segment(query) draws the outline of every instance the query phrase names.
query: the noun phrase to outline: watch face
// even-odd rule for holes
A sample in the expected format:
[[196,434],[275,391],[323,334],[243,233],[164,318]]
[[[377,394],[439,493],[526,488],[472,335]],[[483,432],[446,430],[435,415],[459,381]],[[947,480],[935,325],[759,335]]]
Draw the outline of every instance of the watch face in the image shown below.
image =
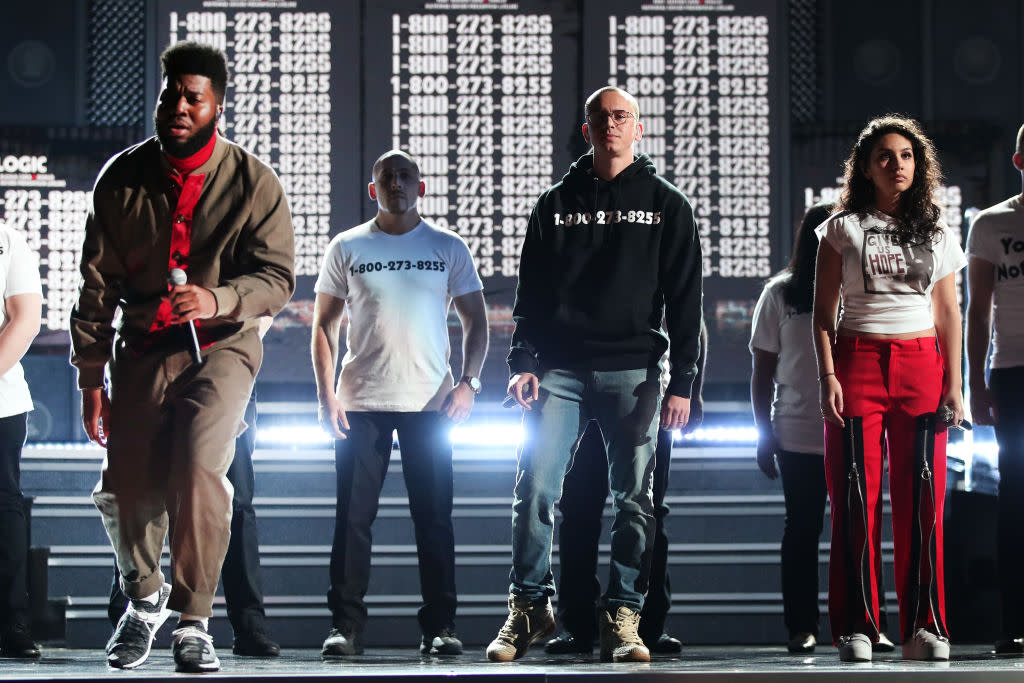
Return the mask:
[[474,392],[479,393],[482,386],[479,378],[466,376],[468,377],[464,377],[462,381],[466,382],[468,385]]

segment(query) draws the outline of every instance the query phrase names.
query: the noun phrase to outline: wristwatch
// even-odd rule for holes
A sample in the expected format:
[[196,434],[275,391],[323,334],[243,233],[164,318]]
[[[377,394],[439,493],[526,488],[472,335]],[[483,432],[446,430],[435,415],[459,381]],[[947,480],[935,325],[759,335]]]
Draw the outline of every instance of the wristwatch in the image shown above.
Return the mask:
[[481,382],[479,378],[470,376],[465,374],[458,382],[467,384],[474,393],[479,394],[482,387]]

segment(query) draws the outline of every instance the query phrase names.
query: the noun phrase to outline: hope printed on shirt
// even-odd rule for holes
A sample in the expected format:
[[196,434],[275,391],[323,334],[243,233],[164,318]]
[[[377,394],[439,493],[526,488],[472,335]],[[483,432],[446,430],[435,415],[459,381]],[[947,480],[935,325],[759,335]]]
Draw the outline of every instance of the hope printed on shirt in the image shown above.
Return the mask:
[[623,210],[599,210],[601,211],[587,212],[553,213],[553,225],[558,226],[592,225],[601,225],[623,223],[634,223],[650,225],[655,225],[661,222],[661,211]]
[[933,250],[929,244],[901,244],[893,233],[872,228],[865,231],[862,262],[865,291],[871,293],[922,295],[926,292],[935,268]]
[[998,281],[1016,279],[1021,278],[1024,274],[1024,241],[1010,237],[1001,237],[999,241],[1002,248],[1002,254],[1003,258],[1000,263],[996,265],[996,276]]

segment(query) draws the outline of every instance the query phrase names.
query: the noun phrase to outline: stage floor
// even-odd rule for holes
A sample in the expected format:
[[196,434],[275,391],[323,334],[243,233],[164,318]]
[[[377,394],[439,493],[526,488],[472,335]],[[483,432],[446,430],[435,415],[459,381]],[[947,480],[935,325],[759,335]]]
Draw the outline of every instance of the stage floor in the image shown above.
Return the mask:
[[[947,663],[905,662],[897,654],[877,655],[874,663],[841,664],[833,647],[820,648],[817,654],[803,657],[787,654],[782,647],[687,647],[678,658],[656,658],[651,664],[602,664],[594,657],[546,656],[540,648],[515,663],[491,664],[485,660],[482,648],[475,648],[458,658],[421,657],[410,649],[370,649],[366,654],[341,661],[322,661],[318,650],[285,649],[278,659],[235,658],[227,647],[220,651],[221,671],[204,677],[275,681],[311,679],[346,681],[366,681],[389,677],[421,680],[458,678],[509,682],[558,680],[582,681],[613,676],[632,681],[726,681],[791,682],[794,677],[807,681],[864,681],[867,674],[873,683],[885,681],[972,681],[983,682],[1024,681],[1024,658],[1003,658],[990,654],[989,647],[954,645],[952,660]],[[0,660],[0,679],[5,681],[52,680],[102,680],[127,677],[155,680],[179,678],[168,649],[156,650],[142,667],[130,672],[107,669],[102,651],[46,648],[40,661]]]

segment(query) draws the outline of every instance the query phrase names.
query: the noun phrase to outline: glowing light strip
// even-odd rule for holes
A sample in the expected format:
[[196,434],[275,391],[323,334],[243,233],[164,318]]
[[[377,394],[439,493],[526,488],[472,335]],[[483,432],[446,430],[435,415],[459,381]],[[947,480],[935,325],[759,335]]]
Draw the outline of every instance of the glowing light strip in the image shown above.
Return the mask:
[[[520,423],[486,423],[455,426],[450,430],[450,438],[453,445],[461,447],[498,448],[515,448],[524,436]],[[306,425],[270,426],[257,429],[257,440],[259,445],[265,447],[292,447],[297,448],[320,447],[330,447],[333,439],[317,427]],[[751,426],[715,427],[702,427],[684,435],[678,430],[672,431],[675,443],[695,446],[700,444],[717,445],[722,444],[755,445],[757,440],[757,429]],[[974,440],[972,444],[966,441],[951,443],[947,446],[947,453],[962,460],[969,454],[993,460],[998,456],[998,445],[993,441]]]

